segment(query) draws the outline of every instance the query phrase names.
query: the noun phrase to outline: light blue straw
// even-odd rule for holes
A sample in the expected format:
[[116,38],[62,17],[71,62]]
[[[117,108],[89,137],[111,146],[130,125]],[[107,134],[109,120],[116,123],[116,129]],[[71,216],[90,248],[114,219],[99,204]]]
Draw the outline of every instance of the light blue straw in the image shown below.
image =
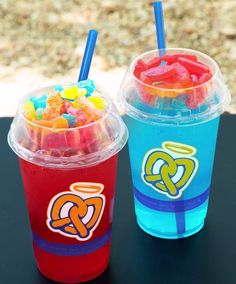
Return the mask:
[[96,43],[97,35],[98,37],[98,32],[95,30],[89,30],[88,38],[87,39],[86,46],[83,58],[79,76],[78,82],[83,80],[87,80],[89,72],[92,59]]

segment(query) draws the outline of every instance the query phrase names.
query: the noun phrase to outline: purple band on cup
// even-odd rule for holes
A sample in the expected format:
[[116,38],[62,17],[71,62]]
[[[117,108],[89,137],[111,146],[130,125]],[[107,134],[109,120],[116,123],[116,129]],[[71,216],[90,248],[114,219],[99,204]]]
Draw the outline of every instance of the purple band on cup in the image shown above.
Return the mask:
[[194,209],[202,204],[207,200],[208,200],[210,188],[209,188],[200,195],[191,199],[183,200],[179,200],[167,201],[155,199],[141,193],[138,189],[134,187],[133,189],[135,198],[141,203],[145,206],[151,209],[164,212],[182,212]]
[[43,250],[49,253],[60,256],[80,256],[88,254],[96,251],[104,246],[111,238],[111,231],[110,229],[107,233],[100,237],[94,240],[76,244],[61,244],[50,242],[40,237],[34,233],[32,231],[33,242],[34,244]]

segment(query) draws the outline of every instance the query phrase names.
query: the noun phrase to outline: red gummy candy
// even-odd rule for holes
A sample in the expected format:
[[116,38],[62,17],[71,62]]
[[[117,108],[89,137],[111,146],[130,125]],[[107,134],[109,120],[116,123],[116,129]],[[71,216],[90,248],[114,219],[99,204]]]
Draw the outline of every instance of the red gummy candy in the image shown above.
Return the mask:
[[159,57],[155,57],[151,59],[147,62],[148,69],[159,66],[161,62],[161,58]]
[[197,61],[197,56],[193,55],[183,54],[173,54],[169,55],[166,55],[161,58],[161,60],[167,62],[169,64],[176,63],[177,61],[180,57],[194,61]]
[[149,105],[154,105],[155,101],[157,100],[157,96],[153,95],[151,95],[145,91],[144,90],[140,90],[140,99],[145,103]]
[[192,85],[192,81],[191,80],[189,71],[184,67],[178,63],[175,63],[170,66],[172,66],[176,69],[177,73],[177,74],[174,78],[175,83],[179,83],[184,87],[190,87]]
[[134,76],[139,79],[142,72],[148,69],[149,68],[148,66],[143,60],[139,59],[136,64],[135,67],[134,72]]
[[72,106],[69,100],[63,100],[62,105],[60,109],[60,114],[62,114],[66,113],[68,108]]
[[186,101],[186,105],[191,109],[194,109],[201,105],[204,102],[207,95],[207,90],[203,87],[198,87],[200,88],[196,88],[191,95],[189,95]]
[[193,85],[194,86],[200,85],[199,84],[199,80],[197,76],[193,74],[190,75]]
[[183,57],[179,57],[178,60],[181,64],[183,66],[190,72],[197,75],[202,75],[204,73],[210,73],[210,72],[209,68],[205,65],[201,63],[201,64],[197,62],[193,61]]
[[149,69],[141,73],[141,75],[140,80],[143,81],[147,78],[152,80],[152,82],[156,82],[168,79],[169,78],[177,73],[176,69],[172,66],[166,65],[162,65],[164,66],[160,66]]
[[202,84],[208,81],[212,78],[212,74],[210,73],[204,73],[201,77],[200,76],[199,83]]

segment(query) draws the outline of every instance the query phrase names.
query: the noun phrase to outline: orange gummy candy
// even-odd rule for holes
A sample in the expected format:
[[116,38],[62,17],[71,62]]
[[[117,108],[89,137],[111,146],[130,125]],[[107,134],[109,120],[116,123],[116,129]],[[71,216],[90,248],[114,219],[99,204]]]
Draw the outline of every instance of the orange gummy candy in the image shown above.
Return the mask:
[[63,128],[69,128],[69,125],[67,120],[63,117],[59,116],[59,117],[54,118],[50,120],[34,120],[33,122],[38,125],[41,126],[51,128],[58,128],[56,129]]
[[50,120],[59,116],[60,116],[60,108],[49,107],[47,108],[43,111],[42,118],[45,120]]
[[50,108],[55,108],[60,109],[62,105],[63,101],[60,94],[56,92],[52,91],[49,94],[49,95],[47,99],[47,106]]
[[91,121],[95,121],[102,117],[102,112],[95,107],[93,103],[87,100],[87,99],[83,97],[79,97],[76,99],[77,107],[77,108],[81,110],[86,114],[87,118]]

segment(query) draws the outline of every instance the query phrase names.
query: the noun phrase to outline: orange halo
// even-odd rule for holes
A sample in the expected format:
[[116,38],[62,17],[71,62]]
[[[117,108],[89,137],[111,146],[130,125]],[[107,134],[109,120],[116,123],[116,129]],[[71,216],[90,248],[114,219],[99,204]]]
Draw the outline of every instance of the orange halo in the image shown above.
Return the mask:
[[90,194],[101,193],[104,187],[104,185],[100,183],[86,182],[77,182],[70,185],[70,190],[76,192],[84,193],[86,194]]

